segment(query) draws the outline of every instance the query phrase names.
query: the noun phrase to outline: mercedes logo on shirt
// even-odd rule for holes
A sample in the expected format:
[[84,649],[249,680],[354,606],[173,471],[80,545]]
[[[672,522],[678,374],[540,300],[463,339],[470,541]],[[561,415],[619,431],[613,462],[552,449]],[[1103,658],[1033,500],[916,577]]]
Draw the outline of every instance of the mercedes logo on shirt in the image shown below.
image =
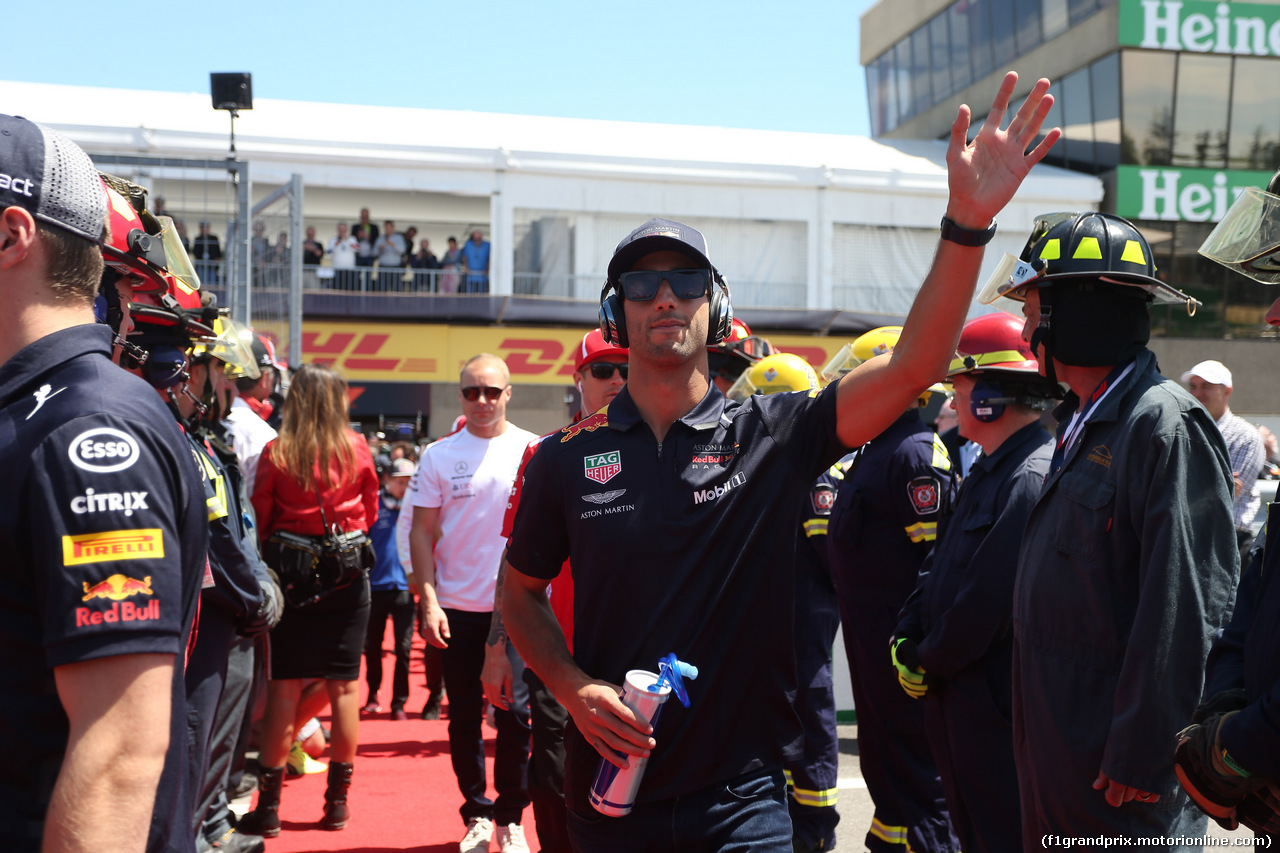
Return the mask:
[[457,461],[454,467],[455,473],[460,475],[466,473],[468,469],[468,464],[464,461]]

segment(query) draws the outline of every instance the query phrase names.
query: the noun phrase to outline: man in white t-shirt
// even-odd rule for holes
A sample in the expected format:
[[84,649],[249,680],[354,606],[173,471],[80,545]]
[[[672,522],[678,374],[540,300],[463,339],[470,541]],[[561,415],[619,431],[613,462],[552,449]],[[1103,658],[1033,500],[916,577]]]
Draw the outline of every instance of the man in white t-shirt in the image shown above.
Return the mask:
[[[466,428],[426,448],[406,502],[414,508],[409,540],[414,579],[421,608],[421,635],[440,650],[450,703],[449,741],[453,767],[464,801],[460,811],[468,830],[460,846],[461,853],[488,850],[496,825],[499,844],[504,850],[527,851],[519,821],[529,801],[525,781],[529,752],[528,694],[494,713],[497,730],[494,771],[495,801],[486,796],[485,758],[481,730],[484,700],[481,678],[499,562],[505,542],[500,533],[506,506],[525,446],[537,436],[506,421],[506,407],[512,392],[507,365],[498,357],[482,353],[468,360],[461,370],[460,402],[466,419]],[[433,545],[433,533],[438,521],[442,537]]]
[[339,222],[336,227],[337,234],[330,241],[326,250],[331,258],[331,262],[334,273],[334,286],[341,290],[354,289],[356,279],[355,272],[358,241],[353,237],[349,235],[347,223]]

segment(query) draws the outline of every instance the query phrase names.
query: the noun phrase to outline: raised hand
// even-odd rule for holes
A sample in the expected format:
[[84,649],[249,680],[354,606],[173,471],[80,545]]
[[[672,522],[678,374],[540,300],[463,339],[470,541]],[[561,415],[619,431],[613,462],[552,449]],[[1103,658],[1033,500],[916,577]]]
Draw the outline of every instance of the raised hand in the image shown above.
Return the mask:
[[1034,149],[1028,152],[1027,148],[1035,139],[1055,99],[1047,93],[1051,81],[1044,78],[1038,80],[1007,128],[1001,127],[1018,79],[1017,72],[1010,71],[1004,79],[985,121],[972,142],[966,142],[972,113],[968,105],[961,105],[952,129],[947,156],[950,198],[947,215],[960,226],[973,229],[984,229],[1013,196],[1032,167],[1042,159],[1061,135],[1061,128],[1052,128]]

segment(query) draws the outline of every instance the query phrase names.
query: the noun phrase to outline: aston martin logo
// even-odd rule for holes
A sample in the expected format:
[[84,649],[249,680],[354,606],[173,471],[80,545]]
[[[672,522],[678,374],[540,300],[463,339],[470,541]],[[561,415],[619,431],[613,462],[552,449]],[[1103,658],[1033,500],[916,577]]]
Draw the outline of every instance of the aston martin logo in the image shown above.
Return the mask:
[[587,494],[582,496],[583,500],[602,505],[611,502],[624,494],[626,489],[620,489],[597,493]]

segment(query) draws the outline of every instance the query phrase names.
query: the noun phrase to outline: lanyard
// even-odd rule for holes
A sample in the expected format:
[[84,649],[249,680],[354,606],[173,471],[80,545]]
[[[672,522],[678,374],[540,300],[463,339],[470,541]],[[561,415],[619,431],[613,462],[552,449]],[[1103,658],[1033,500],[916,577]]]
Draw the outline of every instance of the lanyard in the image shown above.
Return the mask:
[[1055,473],[1062,467],[1067,453],[1079,437],[1089,418],[1111,391],[1115,387],[1134,369],[1135,363],[1131,362],[1121,368],[1116,368],[1105,378],[1093,392],[1087,405],[1075,412],[1059,440],[1052,457],[1051,466],[1051,473]]

